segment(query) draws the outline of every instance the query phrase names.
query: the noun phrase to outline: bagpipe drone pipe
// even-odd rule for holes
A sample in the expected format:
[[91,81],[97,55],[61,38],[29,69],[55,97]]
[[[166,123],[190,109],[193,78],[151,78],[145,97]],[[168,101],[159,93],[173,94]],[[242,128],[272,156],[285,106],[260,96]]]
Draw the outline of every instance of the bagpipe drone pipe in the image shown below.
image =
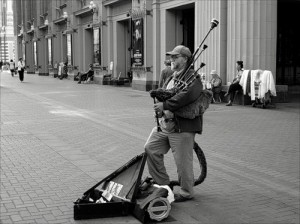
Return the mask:
[[[204,50],[207,48],[207,45],[202,45],[210,33],[214,28],[218,26],[219,22],[215,18],[211,22],[211,26],[208,32],[196,50],[191,57],[186,66],[184,70],[175,78],[174,83],[174,87],[170,89],[166,89],[160,88],[150,91],[150,95],[153,99],[156,104],[156,99],[161,102],[164,102],[182,91],[186,91],[189,86],[195,81],[198,76],[198,71],[206,65],[203,63],[201,63],[199,68],[193,72],[191,70],[194,66],[195,63]],[[200,95],[200,96],[196,101],[189,105],[183,108],[176,112],[176,114],[182,117],[192,119],[196,116],[203,113],[207,108],[213,95],[209,91],[203,90]],[[156,113],[157,131],[161,131],[159,124],[157,111]]]

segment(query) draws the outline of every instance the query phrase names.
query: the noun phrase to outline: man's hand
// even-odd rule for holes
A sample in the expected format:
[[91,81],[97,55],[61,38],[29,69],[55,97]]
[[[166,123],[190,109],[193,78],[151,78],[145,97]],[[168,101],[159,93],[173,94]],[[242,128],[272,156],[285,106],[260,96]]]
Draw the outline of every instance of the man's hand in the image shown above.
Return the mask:
[[158,113],[154,113],[153,117],[154,116],[156,118],[162,118],[163,114],[162,112]]
[[159,103],[154,104],[154,110],[155,112],[160,113],[163,111],[163,103],[161,102],[157,102]]
[[150,90],[149,92],[151,97],[154,98],[156,97],[156,90]]

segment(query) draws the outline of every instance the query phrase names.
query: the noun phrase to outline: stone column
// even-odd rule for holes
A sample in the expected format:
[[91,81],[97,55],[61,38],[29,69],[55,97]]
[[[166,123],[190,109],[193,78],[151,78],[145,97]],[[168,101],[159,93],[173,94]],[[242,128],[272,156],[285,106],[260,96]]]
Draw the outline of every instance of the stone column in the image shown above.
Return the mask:
[[209,75],[211,70],[217,70],[217,71],[224,83],[224,79],[226,79],[226,70],[227,68],[226,63],[227,45],[226,47],[227,37],[226,35],[227,31],[227,0],[204,0],[202,1],[196,1],[195,4],[195,50],[196,50],[208,32],[211,26],[211,22],[213,18],[217,19],[219,21],[219,25],[211,31],[205,42],[204,42],[208,47],[202,54],[197,61],[195,68],[199,67],[201,62],[203,62],[207,65],[199,71],[199,73],[206,73],[206,79],[209,80]]
[[154,0],[153,3],[152,7],[153,11],[153,35],[152,33],[153,41],[153,89],[157,88],[160,77],[161,67],[161,56],[160,52],[161,46],[161,35],[160,30],[161,28],[160,23],[161,25],[160,12],[160,3],[158,0]]
[[227,51],[227,81],[231,81],[235,75],[236,71],[235,69],[237,60],[243,60],[245,69],[256,69],[269,70],[272,72],[275,79],[276,65],[276,45],[277,23],[277,1],[261,0],[258,1],[254,0],[247,1],[243,0],[236,0],[232,1],[228,1],[228,14]]

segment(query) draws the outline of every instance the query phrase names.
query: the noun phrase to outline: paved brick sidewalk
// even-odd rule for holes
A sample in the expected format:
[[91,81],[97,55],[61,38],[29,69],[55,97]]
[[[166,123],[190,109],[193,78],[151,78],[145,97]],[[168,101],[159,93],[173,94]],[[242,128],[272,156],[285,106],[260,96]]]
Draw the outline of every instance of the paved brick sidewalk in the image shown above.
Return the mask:
[[[151,129],[155,125],[152,109],[152,100],[147,93],[133,90],[129,88],[94,85],[79,85],[70,80],[59,80],[49,77],[42,77],[34,75],[25,75],[25,83],[20,83],[17,78],[1,73],[1,158],[0,219],[2,223],[139,223],[136,219],[130,216],[118,218],[101,219],[78,221],[73,220],[73,202],[87,189],[125,163],[134,156],[143,152],[143,146]],[[276,108],[266,109],[239,106],[227,107],[222,104],[211,105],[205,116],[204,134],[195,138],[205,152],[208,164],[208,176],[204,183],[196,187],[196,196],[194,200],[179,204],[172,204],[169,223],[299,223],[299,102],[286,104],[277,104]],[[175,180],[176,172],[171,153],[166,156],[166,167]]]

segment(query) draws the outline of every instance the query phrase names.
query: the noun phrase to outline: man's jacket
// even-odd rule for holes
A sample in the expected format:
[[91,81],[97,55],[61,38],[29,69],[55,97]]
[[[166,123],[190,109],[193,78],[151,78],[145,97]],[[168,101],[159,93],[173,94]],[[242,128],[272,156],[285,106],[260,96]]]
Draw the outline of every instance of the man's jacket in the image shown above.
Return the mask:
[[[202,129],[203,115],[198,116],[193,119],[189,119],[176,115],[176,111],[181,108],[193,103],[195,101],[199,98],[202,90],[203,90],[203,86],[201,81],[199,77],[197,77],[194,81],[186,90],[182,91],[181,91],[169,99],[163,102],[163,109],[165,110],[169,110],[175,114],[176,126],[176,131],[181,132],[195,132],[200,134],[202,133]],[[169,81],[174,77],[172,76],[168,78],[163,87],[164,89],[168,85]],[[194,73],[194,70],[190,69],[189,74]]]

